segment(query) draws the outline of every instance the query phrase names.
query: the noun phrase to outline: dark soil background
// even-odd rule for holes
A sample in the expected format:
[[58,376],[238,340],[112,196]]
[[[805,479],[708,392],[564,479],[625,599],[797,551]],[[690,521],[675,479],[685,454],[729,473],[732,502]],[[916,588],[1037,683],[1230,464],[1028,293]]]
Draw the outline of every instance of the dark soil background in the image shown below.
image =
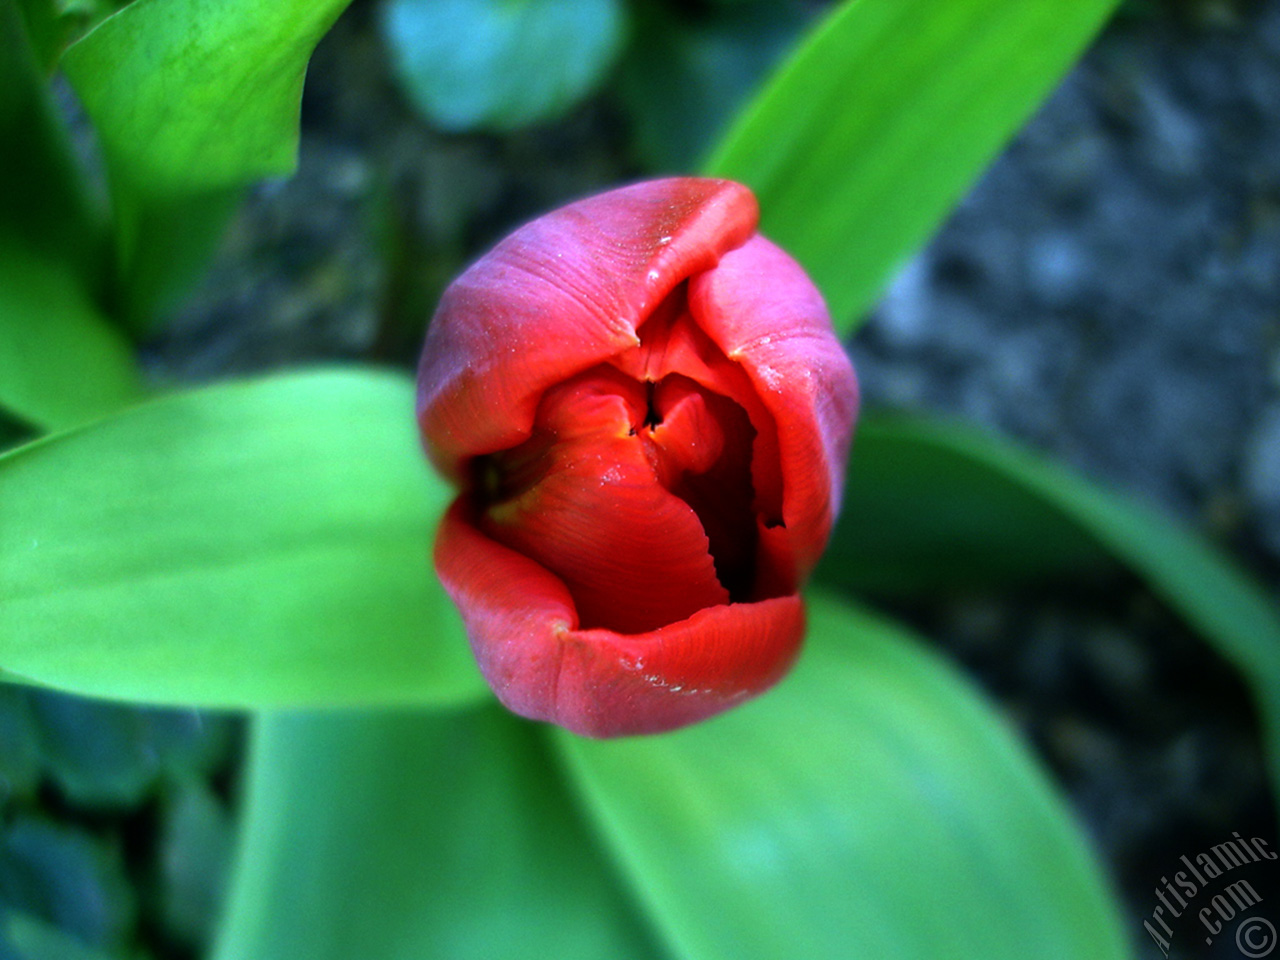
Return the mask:
[[[1280,580],[1280,3],[1149,3],[1128,5],[1075,72],[986,176],[929,247],[905,267],[852,347],[868,406],[934,410],[962,416],[1024,441],[1099,480],[1141,494],[1230,549],[1275,593]],[[232,225],[211,271],[144,352],[156,378],[192,382],[317,362],[410,364],[437,295],[457,270],[509,228],[567,200],[671,165],[636,145],[644,121],[624,92],[637,54],[627,54],[618,83],[559,123],[505,137],[436,134],[407,105],[389,72],[372,2],[357,2],[318,49],[308,78],[299,174],[256,189]],[[1110,588],[944,597],[897,611],[943,644],[1026,732],[1069,797],[1124,897],[1122,912],[1141,958],[1161,955],[1141,926],[1156,904],[1154,890],[1188,858],[1239,833],[1280,843],[1252,706],[1239,677],[1133,581]],[[140,945],[153,957],[194,958],[209,942],[233,833],[241,722],[209,713],[137,711],[0,688],[0,897],[110,951]],[[1227,932],[1210,944],[1193,916],[1176,923],[1171,957],[1240,957]],[[1244,874],[1264,897],[1255,912],[1280,924],[1280,883],[1260,865]],[[696,21],[705,8],[686,4],[679,15]],[[796,5],[794,30],[814,5]]]

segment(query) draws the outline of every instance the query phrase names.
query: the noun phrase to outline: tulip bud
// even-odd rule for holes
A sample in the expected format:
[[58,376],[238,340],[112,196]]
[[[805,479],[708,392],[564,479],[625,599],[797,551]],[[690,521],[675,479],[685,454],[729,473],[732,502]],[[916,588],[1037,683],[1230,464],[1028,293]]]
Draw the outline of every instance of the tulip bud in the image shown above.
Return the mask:
[[440,525],[434,555],[439,578],[461,612],[479,667],[500,700],[516,713],[597,737],[656,732],[698,721],[762,692],[784,675],[798,652],[805,625],[800,589],[825,547],[838,507],[858,397],[853,369],[835,337],[820,295],[795,261],[756,232],[758,208],[748,188],[723,180],[678,178],[641,183],[570,204],[517,230],[450,285],[428,330],[419,372],[418,421],[430,460],[462,490]]

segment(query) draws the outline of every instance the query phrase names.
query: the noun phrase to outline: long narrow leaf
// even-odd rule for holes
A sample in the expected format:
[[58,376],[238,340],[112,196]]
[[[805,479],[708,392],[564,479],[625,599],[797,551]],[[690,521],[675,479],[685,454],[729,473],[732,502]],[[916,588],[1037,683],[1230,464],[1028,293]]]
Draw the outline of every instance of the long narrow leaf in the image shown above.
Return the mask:
[[0,0],[0,145],[0,184],[0,236],[19,242],[30,252],[72,266],[80,284],[88,286],[102,279],[96,272],[102,252],[103,226],[92,207],[66,131],[49,94],[42,66],[28,38],[24,17],[15,0]]
[[319,372],[220,386],[155,401],[73,432],[48,438],[0,457],[0,671],[75,692],[150,702],[230,707],[456,702],[483,689],[451,607],[428,562],[434,524],[449,494],[428,472],[414,432],[412,386],[405,377],[369,372]]
[[140,384],[126,341],[107,322],[94,302],[104,277],[104,228],[89,199],[66,131],[49,94],[42,68],[29,41],[24,16],[14,0],[0,0],[0,144],[0,180],[6,187],[0,190],[0,408],[39,429],[62,429],[106,413],[139,396]]
[[925,439],[900,420],[872,413],[864,415],[859,424],[841,513],[818,575],[858,592],[879,597],[932,595],[974,588],[1047,583],[1063,577],[1109,577],[1119,572],[1115,557],[1073,517],[1048,506],[1040,489],[1027,486],[1002,445],[989,441],[971,427],[940,426]]
[[761,199],[762,229],[800,260],[825,294],[839,327],[847,332],[855,327],[895,267],[928,237],[1007,140],[1020,128],[1087,45],[1119,0],[849,0],[830,16],[744,111],[708,164],[709,172],[748,183]]
[[43,431],[65,429],[110,412],[141,397],[142,387],[127,340],[97,311],[70,263],[40,256],[0,236],[0,406]]
[[[863,421],[851,465],[851,480],[831,559],[821,570],[826,581],[857,590],[926,591],[936,588],[940,571],[970,563],[979,575],[1020,565],[1030,575],[1069,570],[1105,570],[1120,562],[1144,578],[1154,591],[1243,671],[1253,688],[1268,731],[1273,780],[1280,786],[1280,615],[1273,600],[1226,556],[1169,518],[1132,499],[1105,490],[1017,446],[963,425],[902,417],[880,417]],[[881,553],[889,558],[885,568],[875,569]]]

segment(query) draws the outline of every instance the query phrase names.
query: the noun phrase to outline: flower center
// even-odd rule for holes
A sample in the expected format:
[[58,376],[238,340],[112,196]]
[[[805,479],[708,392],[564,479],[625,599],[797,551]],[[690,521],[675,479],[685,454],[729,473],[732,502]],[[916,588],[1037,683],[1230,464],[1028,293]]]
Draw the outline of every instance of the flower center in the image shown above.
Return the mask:
[[[539,406],[532,435],[518,447],[477,459],[474,489],[479,527],[491,538],[539,562],[562,579],[577,605],[581,628],[601,627],[623,633],[642,633],[686,618],[704,607],[757,600],[758,532],[766,520],[757,508],[753,479],[753,454],[757,431],[740,403],[678,370],[680,366],[699,374],[698,363],[679,363],[685,346],[672,343],[668,326],[642,332],[638,355],[595,367],[547,391]],[[660,338],[658,357],[647,331]]]

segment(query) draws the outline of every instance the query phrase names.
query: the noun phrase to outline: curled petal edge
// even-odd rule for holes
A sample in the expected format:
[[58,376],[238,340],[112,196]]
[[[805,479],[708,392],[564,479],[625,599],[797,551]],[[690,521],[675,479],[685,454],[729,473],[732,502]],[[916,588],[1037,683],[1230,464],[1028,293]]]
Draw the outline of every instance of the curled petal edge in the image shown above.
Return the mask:
[[696,322],[725,355],[745,369],[761,401],[777,423],[786,528],[794,549],[801,582],[812,571],[826,546],[841,500],[852,431],[860,400],[851,361],[833,334],[828,312],[820,293],[796,261],[767,239],[757,234],[741,246],[724,254],[716,268],[690,279],[689,304]]
[[580,735],[599,738],[662,732],[708,718],[767,690],[785,674],[799,653],[804,631],[804,607],[799,595],[705,608],[686,619],[643,634],[625,635],[608,630],[577,630],[577,614],[567,589],[557,577],[530,559],[491,540],[472,525],[464,499],[458,499],[444,516],[436,542],[435,561],[440,580],[460,611],[481,672],[507,708],[527,718],[555,723]]
[[467,458],[515,446],[529,435],[540,396],[552,386],[639,343],[636,328],[681,281],[715,266],[723,254],[743,244],[756,228],[759,207],[749,189],[730,181],[684,177],[645,182],[572,203],[521,227],[463,273],[448,289],[428,330],[419,373],[418,420],[430,459],[445,475],[461,480]]

